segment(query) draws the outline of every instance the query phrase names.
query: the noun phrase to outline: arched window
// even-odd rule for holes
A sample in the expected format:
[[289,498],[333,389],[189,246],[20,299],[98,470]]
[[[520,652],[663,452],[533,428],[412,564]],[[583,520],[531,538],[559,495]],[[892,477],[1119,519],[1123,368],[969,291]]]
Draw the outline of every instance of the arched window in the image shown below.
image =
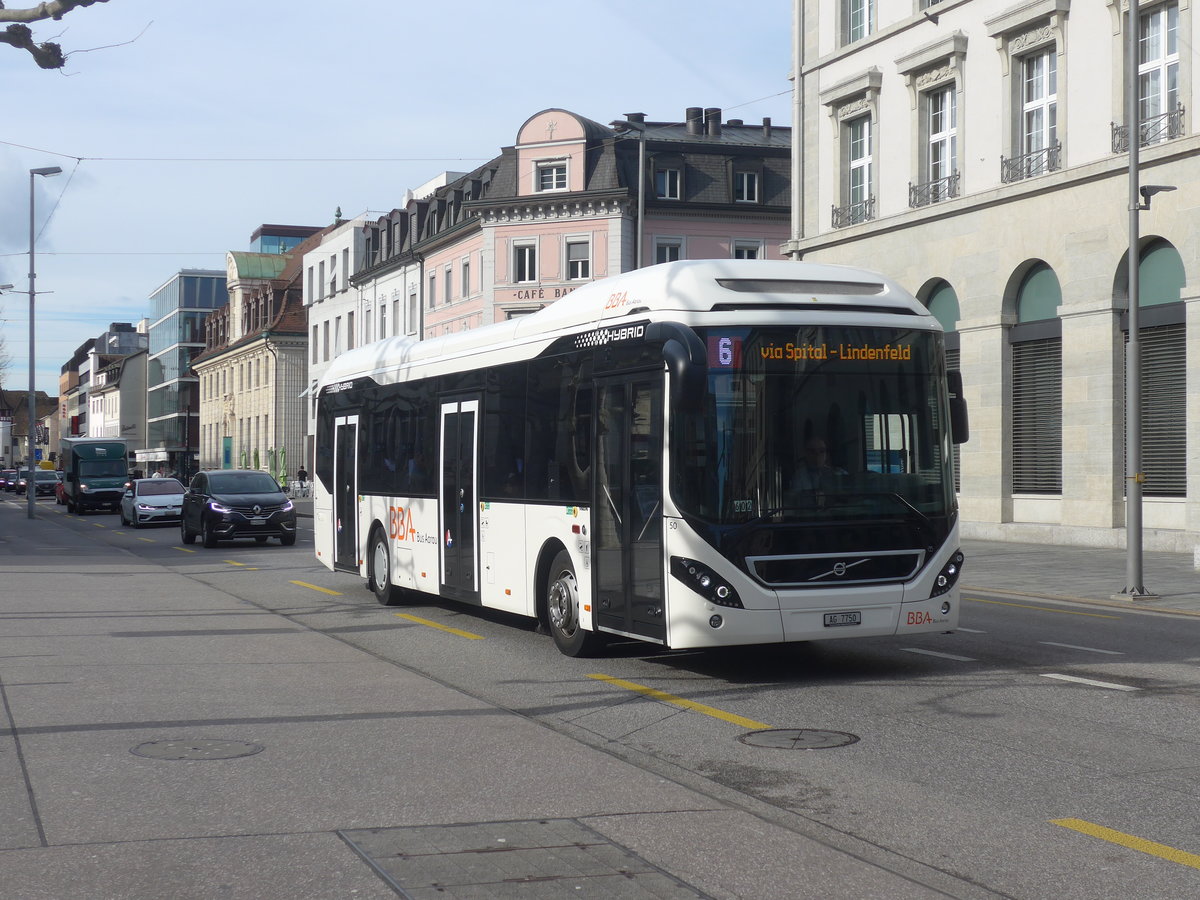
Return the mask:
[[1033,264],[1024,275],[1016,295],[1017,324],[1008,332],[1012,351],[1012,490],[1014,494],[1062,494],[1062,380],[1061,321],[1057,316],[1061,301],[1061,289],[1056,275],[1048,265],[1040,261]]
[[[1179,253],[1170,242],[1159,238],[1150,240],[1141,251],[1139,267],[1139,311],[1142,454],[1142,469],[1145,475],[1143,494],[1147,496],[1186,497],[1186,343],[1185,310],[1181,298],[1186,275]],[[1117,293],[1129,294],[1124,261],[1117,278]],[[1128,313],[1121,319],[1127,347],[1128,341]]]
[[[948,370],[955,371],[960,369],[960,348],[957,327],[960,316],[960,308],[956,293],[951,285],[945,281],[937,281],[929,292],[926,304],[930,312],[943,327],[945,334],[946,365]],[[952,451],[954,462],[954,478],[956,491],[961,490],[960,445],[954,443]]]

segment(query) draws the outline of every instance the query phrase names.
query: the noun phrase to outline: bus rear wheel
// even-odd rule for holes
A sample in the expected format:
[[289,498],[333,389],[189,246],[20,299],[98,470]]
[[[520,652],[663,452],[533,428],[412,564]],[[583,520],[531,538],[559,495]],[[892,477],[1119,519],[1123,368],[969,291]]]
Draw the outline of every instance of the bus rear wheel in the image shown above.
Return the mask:
[[370,587],[380,605],[391,606],[399,604],[402,599],[402,591],[390,583],[390,553],[387,536],[382,529],[377,529],[373,535],[370,549],[368,578]]
[[572,657],[584,657],[593,654],[600,645],[599,636],[580,627],[580,603],[576,576],[568,553],[564,550],[556,554],[547,578],[546,601],[549,629],[556,645],[563,654]]

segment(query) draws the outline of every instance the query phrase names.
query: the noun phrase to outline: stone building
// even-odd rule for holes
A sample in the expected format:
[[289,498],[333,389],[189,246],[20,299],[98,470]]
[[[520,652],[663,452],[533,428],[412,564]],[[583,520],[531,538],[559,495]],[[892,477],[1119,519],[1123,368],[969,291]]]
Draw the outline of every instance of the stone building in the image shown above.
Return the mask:
[[[1127,12],[1121,3],[1070,0],[797,0],[796,115],[805,125],[795,155],[794,223],[787,253],[811,261],[866,265],[895,277],[924,301],[942,322],[970,404],[972,439],[960,449],[960,502],[965,536],[1117,546],[1125,543],[1125,346],[1128,325],[1129,141],[1124,83]],[[1190,551],[1200,537],[1200,337],[1195,274],[1199,272],[1200,138],[1190,120],[1200,77],[1192,52],[1200,25],[1189,4],[1154,0],[1138,8],[1139,183],[1170,186],[1138,214],[1145,546]]]

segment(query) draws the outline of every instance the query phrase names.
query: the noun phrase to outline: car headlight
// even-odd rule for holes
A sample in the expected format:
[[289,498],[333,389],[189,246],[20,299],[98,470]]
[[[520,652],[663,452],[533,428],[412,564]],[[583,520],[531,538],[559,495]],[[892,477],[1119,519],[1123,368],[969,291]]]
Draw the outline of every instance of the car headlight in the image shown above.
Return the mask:
[[280,509],[281,512],[285,512],[294,509],[294,506],[291,500],[288,500]]
[[232,513],[231,509],[213,500],[209,500],[208,506],[212,511],[222,515]]
[[89,486],[85,483],[80,483],[80,490],[85,492],[90,490]]
[[147,511],[147,512],[155,510],[157,508],[150,505],[139,503],[136,507],[141,511]]

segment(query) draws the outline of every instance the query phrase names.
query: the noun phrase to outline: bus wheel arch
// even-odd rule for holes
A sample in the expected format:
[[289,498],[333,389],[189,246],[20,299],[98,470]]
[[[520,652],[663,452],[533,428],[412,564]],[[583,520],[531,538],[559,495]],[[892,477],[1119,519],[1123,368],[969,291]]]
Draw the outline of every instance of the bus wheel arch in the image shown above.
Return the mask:
[[[391,584],[391,574],[392,554],[386,529],[377,521],[371,526],[370,537],[368,543],[367,566],[368,587],[375,595],[380,604],[386,606],[396,605],[402,601],[402,594],[400,589]],[[381,569],[386,573],[382,579],[375,574]]]
[[552,542],[544,548],[538,564],[538,616],[553,638],[558,649],[566,656],[583,657],[593,654],[602,644],[599,635],[583,628],[580,623],[580,604],[577,577],[569,553],[560,543]]

